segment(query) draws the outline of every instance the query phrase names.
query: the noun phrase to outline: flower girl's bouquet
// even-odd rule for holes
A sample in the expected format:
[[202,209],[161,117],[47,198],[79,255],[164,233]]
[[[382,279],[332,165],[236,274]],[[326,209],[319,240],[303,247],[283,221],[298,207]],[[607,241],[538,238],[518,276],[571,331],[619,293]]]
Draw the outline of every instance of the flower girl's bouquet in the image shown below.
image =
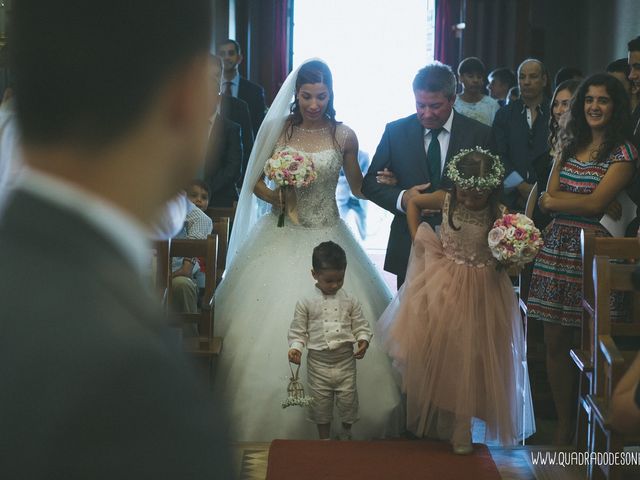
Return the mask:
[[499,266],[507,268],[512,267],[520,269],[526,264],[533,260],[542,246],[543,242],[540,231],[535,226],[532,220],[523,214],[516,213],[514,214],[506,214],[494,222],[493,227],[489,232],[488,237],[488,244],[493,256],[499,261]]
[[264,168],[264,172],[268,179],[272,180],[281,188],[279,192],[282,209],[278,221],[278,227],[283,227],[285,214],[287,212],[294,222],[297,223],[297,216],[295,212],[294,205],[287,206],[287,198],[292,191],[294,187],[305,187],[312,183],[317,177],[317,173],[313,161],[309,155],[297,151],[290,148],[285,148],[276,152],[266,163]]
[[305,407],[310,405],[313,401],[313,397],[309,397],[305,396],[304,389],[302,383],[299,379],[298,376],[300,365],[298,365],[295,374],[290,364],[291,375],[287,389],[287,398],[281,404],[282,408],[286,408],[290,406],[296,406]]

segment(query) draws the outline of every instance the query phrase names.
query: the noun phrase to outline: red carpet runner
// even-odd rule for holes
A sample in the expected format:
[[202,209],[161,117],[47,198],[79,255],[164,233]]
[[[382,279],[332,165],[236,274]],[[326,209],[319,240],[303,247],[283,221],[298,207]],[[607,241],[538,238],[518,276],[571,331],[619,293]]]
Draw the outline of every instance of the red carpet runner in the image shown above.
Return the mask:
[[500,480],[500,475],[486,445],[474,444],[474,453],[466,456],[454,455],[449,444],[444,442],[416,441],[311,441],[275,440],[270,445],[267,473],[267,480],[361,480]]

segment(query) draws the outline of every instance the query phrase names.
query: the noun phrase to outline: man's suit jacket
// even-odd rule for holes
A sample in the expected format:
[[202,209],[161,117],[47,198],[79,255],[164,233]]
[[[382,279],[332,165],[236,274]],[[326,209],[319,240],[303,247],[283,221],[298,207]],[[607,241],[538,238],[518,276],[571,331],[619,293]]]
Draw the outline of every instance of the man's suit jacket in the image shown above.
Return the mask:
[[[397,211],[396,204],[401,191],[420,184],[430,183],[430,178],[424,144],[424,130],[415,113],[405,118],[389,123],[386,127],[363,183],[363,192],[367,198],[394,214],[387,249],[384,269],[401,277],[405,276],[411,245],[411,241],[405,214]],[[486,147],[490,140],[490,128],[482,123],[464,116],[454,111],[448,149],[446,155],[445,164],[462,149],[478,146]],[[396,186],[378,184],[376,180],[376,172],[387,168],[394,173],[398,181]],[[451,185],[443,175],[441,189]]]
[[224,415],[196,380],[192,365],[185,359],[154,296],[121,251],[98,229],[79,216],[19,189],[10,200],[0,222],[0,339],[0,464],[4,478],[132,479],[181,478],[232,478],[227,461],[228,453],[223,434]]
[[265,116],[266,108],[264,91],[263,87],[240,76],[238,92],[238,98],[244,101],[248,104],[252,120],[253,133],[255,137]]
[[251,118],[248,105],[246,102],[238,98],[233,97],[226,95],[222,95],[220,105],[220,114],[227,119],[238,124],[241,128],[243,157],[240,179],[237,183],[238,190],[240,190],[252,149],[254,141],[254,137]]
[[204,181],[209,186],[210,206],[231,206],[233,202],[238,200],[238,193],[237,184],[241,175],[242,159],[241,129],[239,125],[219,115],[218,114],[212,126],[204,167]]

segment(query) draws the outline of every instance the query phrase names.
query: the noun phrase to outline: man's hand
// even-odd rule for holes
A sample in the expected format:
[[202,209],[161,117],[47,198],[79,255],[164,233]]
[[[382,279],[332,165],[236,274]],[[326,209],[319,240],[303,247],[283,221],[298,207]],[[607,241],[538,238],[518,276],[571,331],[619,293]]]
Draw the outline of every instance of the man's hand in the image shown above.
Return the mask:
[[409,200],[413,197],[422,193],[432,185],[428,183],[426,184],[422,184],[414,186],[404,192],[402,197],[401,204],[404,211],[406,211]]
[[179,269],[174,272],[172,272],[172,278],[183,276],[189,278],[191,278],[193,270],[193,264],[190,260],[186,259],[184,259],[182,265]]
[[622,207],[620,203],[616,200],[614,200],[607,208],[605,211],[606,215],[607,214],[615,220],[618,221],[622,216]]
[[301,353],[299,350],[295,349],[291,348],[293,349],[289,349],[288,354],[288,358],[289,362],[299,365],[301,362]]
[[354,353],[354,357],[357,359],[362,359],[364,356],[368,348],[369,344],[369,342],[365,340],[359,340],[358,343],[358,348],[356,352]]
[[382,171],[378,171],[376,177],[377,183],[393,186],[397,185],[398,181],[393,172],[386,168]]
[[546,192],[543,192],[541,196],[539,197],[538,204],[540,208],[543,213],[549,213],[550,209],[551,196]]

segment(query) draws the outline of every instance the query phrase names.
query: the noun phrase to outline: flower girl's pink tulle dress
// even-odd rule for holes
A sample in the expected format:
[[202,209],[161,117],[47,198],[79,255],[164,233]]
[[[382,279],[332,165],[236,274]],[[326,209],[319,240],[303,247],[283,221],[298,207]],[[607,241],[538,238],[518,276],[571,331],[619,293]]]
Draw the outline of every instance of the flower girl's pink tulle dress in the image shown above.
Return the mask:
[[407,428],[418,436],[439,437],[457,443],[465,443],[464,429],[453,429],[456,417],[464,419],[474,417],[486,423],[486,440],[508,445],[514,444],[535,431],[532,405],[526,363],[522,322],[512,284],[504,271],[498,272],[487,244],[487,235],[492,222],[490,208],[474,212],[458,204],[453,215],[454,224],[459,230],[452,229],[448,223],[450,195],[446,195],[440,239],[426,222],[419,227],[411,252],[406,282],[382,316],[378,327],[388,352],[402,375],[407,401]]

